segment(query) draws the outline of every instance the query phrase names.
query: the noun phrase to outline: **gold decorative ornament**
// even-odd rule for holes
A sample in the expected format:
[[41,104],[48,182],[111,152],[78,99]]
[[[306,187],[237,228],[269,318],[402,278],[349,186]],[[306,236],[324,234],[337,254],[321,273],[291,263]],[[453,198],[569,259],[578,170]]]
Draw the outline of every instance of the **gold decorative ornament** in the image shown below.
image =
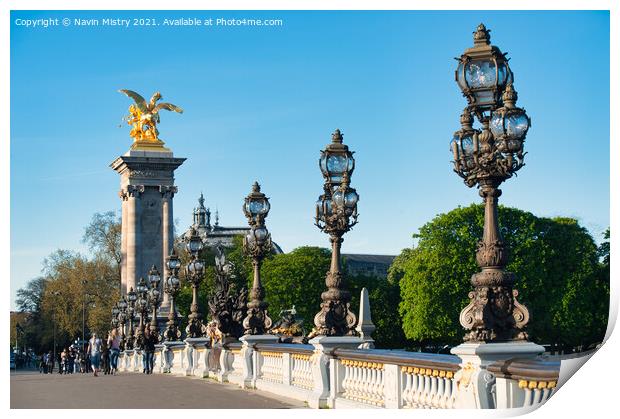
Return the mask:
[[183,110],[179,107],[170,103],[157,103],[162,97],[160,92],[155,92],[148,103],[140,94],[133,91],[125,89],[120,89],[119,91],[134,100],[134,104],[130,105],[129,110],[129,114],[123,118],[131,128],[130,135],[134,140],[131,150],[156,151],[170,151],[162,145],[165,143],[158,137],[159,133],[157,125],[160,121],[159,110],[165,110],[172,111],[183,114]]

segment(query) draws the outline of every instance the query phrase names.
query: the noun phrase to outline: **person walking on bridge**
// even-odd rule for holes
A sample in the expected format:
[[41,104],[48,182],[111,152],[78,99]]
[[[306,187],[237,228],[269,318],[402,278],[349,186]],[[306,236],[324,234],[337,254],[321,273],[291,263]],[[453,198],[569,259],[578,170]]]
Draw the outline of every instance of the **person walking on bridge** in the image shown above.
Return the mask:
[[100,365],[101,357],[101,349],[102,344],[101,339],[98,338],[94,331],[90,340],[89,341],[88,348],[87,350],[90,355],[91,365],[95,377],[97,377]]

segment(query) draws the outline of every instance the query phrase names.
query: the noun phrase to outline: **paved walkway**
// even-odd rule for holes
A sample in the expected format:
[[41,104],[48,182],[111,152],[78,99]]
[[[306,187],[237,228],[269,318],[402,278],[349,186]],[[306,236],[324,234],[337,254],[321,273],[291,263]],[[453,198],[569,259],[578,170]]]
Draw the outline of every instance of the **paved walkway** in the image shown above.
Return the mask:
[[267,408],[276,409],[305,407],[305,403],[268,393],[249,390],[242,390],[237,386],[230,384],[223,384],[207,379],[203,379],[156,374],[150,375],[123,373],[116,376],[102,375],[95,377],[91,374],[40,374],[36,372],[12,372],[10,379],[10,405],[11,409],[30,408],[139,408],[143,409],[154,408],[233,408],[240,409],[249,408],[254,409]]

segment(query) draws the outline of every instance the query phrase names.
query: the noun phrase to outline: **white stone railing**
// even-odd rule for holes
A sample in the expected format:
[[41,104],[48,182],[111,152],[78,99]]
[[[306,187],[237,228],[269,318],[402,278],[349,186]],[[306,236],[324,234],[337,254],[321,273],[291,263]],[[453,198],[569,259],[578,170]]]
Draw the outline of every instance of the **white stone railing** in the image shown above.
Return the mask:
[[283,352],[258,351],[257,354],[258,370],[257,379],[260,379],[270,381],[277,383],[282,383],[284,378],[283,367]]
[[[548,400],[555,391],[559,374],[559,362],[551,362],[532,357],[525,359],[514,358],[498,361],[497,349],[504,344],[488,344],[476,349],[482,362],[476,364],[471,357],[370,349],[358,349],[353,344],[355,338],[322,338],[312,341],[314,345],[244,342],[218,343],[215,351],[207,345],[181,342],[156,346],[154,373],[169,372],[176,375],[213,378],[221,382],[231,382],[243,388],[251,388],[307,402],[310,407],[354,408],[439,409],[468,408],[519,408],[532,409]],[[123,351],[119,360],[119,370],[127,372],[142,372],[141,351]],[[484,351],[490,349],[494,358],[488,361]],[[516,345],[517,349],[529,350],[527,345]]]
[[306,400],[314,388],[314,384],[311,357],[314,349],[311,345],[293,344],[264,344],[260,343],[253,346],[253,376],[251,380],[254,388],[272,392],[300,400]]
[[498,361],[488,366],[487,370],[495,376],[495,386],[494,397],[496,408],[534,408],[545,403],[553,394],[557,388],[558,374],[560,361],[548,361],[540,359],[535,360],[527,359],[515,359],[506,361]]
[[297,387],[304,389],[311,390],[313,389],[314,383],[312,373],[311,353],[293,353],[291,356],[291,385]]
[[453,408],[455,403],[454,374],[459,368],[459,357],[446,355],[414,353],[399,351],[342,349],[335,349],[332,364],[334,368],[328,404],[332,407],[374,407],[397,408]]
[[382,407],[385,405],[384,398],[384,377],[385,373],[384,364],[376,362],[359,361],[348,359],[337,360],[344,371],[342,382],[340,382],[341,391],[340,396],[346,399],[359,402],[365,404]]
[[421,368],[409,366],[401,366],[402,408],[430,408],[449,409],[454,408],[455,398],[455,390],[454,373],[450,371],[427,368]]

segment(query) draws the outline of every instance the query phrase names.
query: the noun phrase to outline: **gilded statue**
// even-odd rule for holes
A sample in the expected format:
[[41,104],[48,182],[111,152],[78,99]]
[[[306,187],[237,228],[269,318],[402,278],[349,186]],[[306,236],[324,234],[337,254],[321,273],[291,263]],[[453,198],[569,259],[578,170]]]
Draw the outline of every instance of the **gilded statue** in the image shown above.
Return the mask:
[[134,100],[134,104],[130,105],[129,110],[129,114],[123,118],[131,127],[130,135],[134,140],[132,149],[144,148],[148,149],[157,148],[163,148],[163,142],[159,137],[159,132],[156,125],[160,122],[159,110],[166,110],[181,113],[184,111],[179,107],[168,102],[157,103],[162,97],[161,92],[155,92],[148,103],[140,94],[130,90],[122,89],[118,91]]

